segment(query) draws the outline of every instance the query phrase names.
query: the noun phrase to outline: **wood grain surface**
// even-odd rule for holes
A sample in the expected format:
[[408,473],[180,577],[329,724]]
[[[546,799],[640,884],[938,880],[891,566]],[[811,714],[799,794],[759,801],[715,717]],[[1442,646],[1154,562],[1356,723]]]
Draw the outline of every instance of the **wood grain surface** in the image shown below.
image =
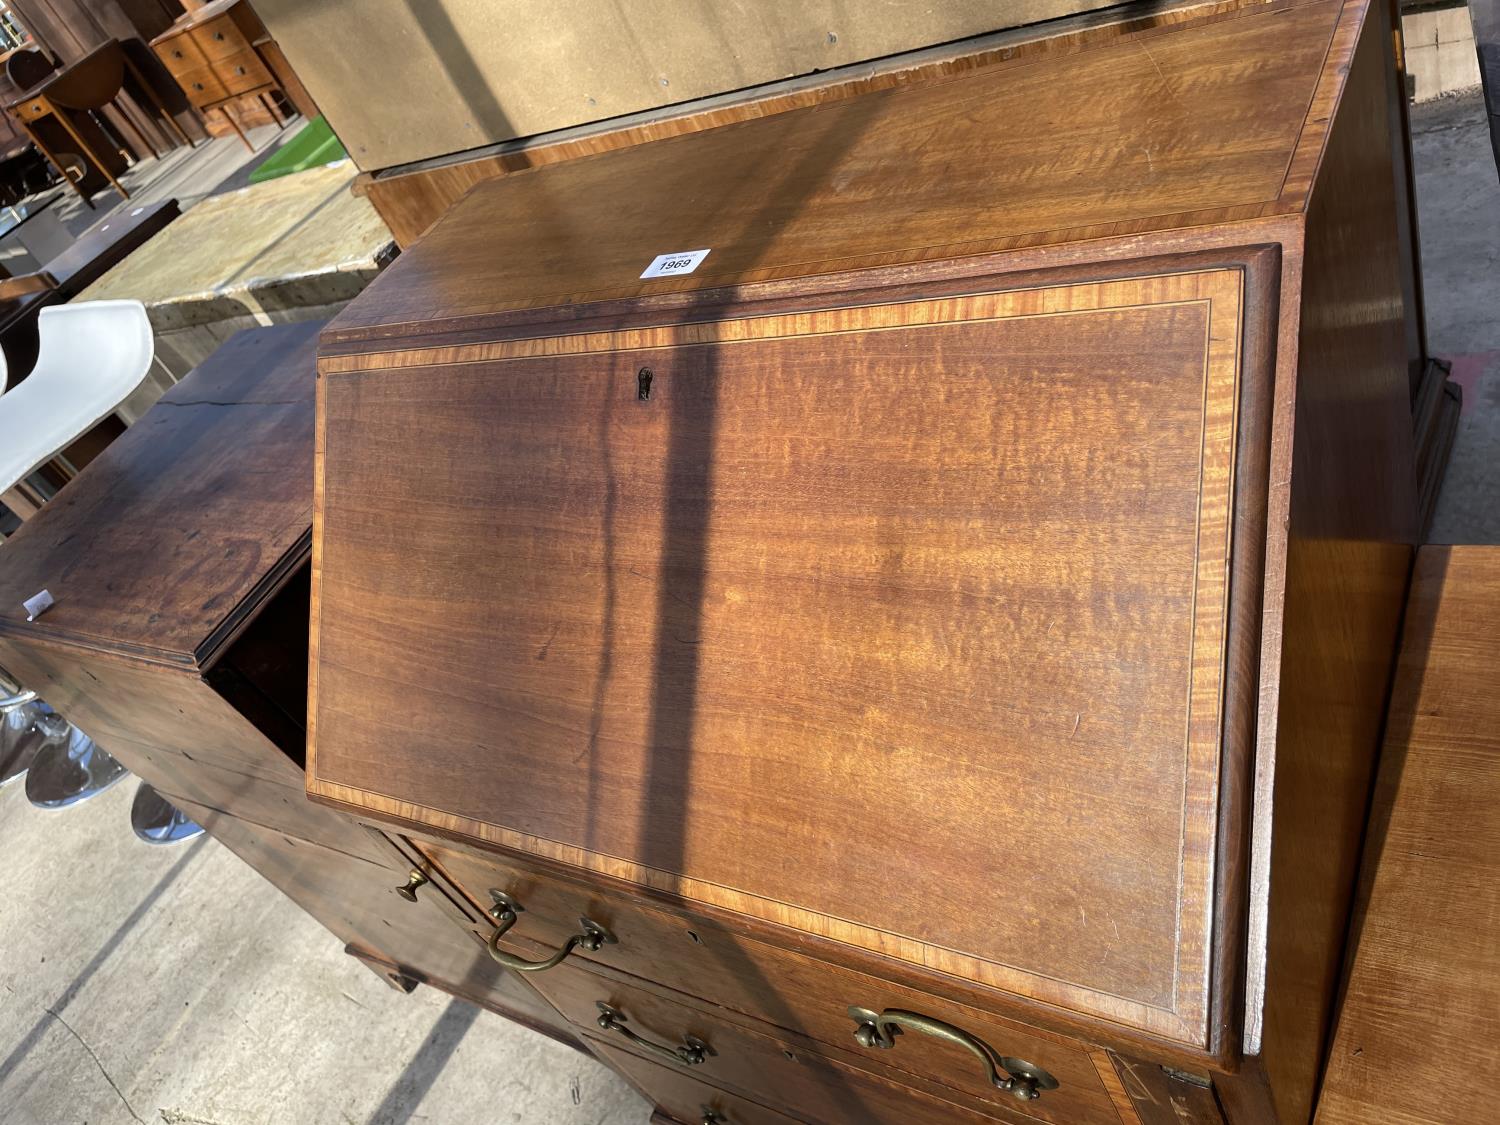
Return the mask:
[[[542,341],[561,354],[410,371],[327,376],[311,791],[377,808],[425,807],[418,818],[806,928],[1194,1043],[1205,1044],[1229,505],[1238,396],[1241,274],[1224,270],[713,326],[713,350],[636,336],[624,353],[577,354],[614,341]],[[367,705],[421,664],[432,690],[393,722]],[[881,908],[890,887],[925,887],[904,919]],[[429,498],[394,528],[384,513],[421,492]],[[654,370],[650,401],[637,400],[641,367]],[[474,537],[475,501],[484,498],[486,533]],[[947,887],[931,886],[932,869],[953,872]],[[1029,876],[994,882],[997,865]]]
[[[0,548],[0,634],[31,642],[101,648],[185,667],[206,667],[257,607],[307,558],[312,502],[312,440],[317,322],[250,331],[238,335],[164,395],[156,406]],[[22,602],[45,587],[57,604],[36,622],[27,622]]]
[[[550,166],[480,185],[334,321],[326,342],[369,335],[437,333],[473,317],[506,309],[736,285],[747,281],[946,257],[1300,210],[1325,136],[1318,103],[1336,98],[1340,79],[1326,63],[1342,6],[1334,0],[1258,6],[1058,54],[1012,59],[943,80],[872,93]],[[691,276],[639,279],[657,255],[703,248],[713,251]]]
[[1301,272],[1295,384],[1279,382],[1271,480],[1291,479],[1290,493],[1272,493],[1266,601],[1279,611],[1279,627],[1266,631],[1261,659],[1263,705],[1258,732],[1245,1051],[1261,1055],[1283,1121],[1308,1120],[1331,1023],[1382,722],[1385,714],[1417,526],[1403,284],[1400,271],[1400,226],[1387,104],[1391,96],[1388,23],[1377,7],[1360,21],[1341,101],[1308,211]]
[[[976,1057],[961,1047],[915,1033],[901,1033],[893,1050],[863,1048],[854,1041],[855,1022],[845,1014],[849,1003],[829,1003],[843,1023],[837,1043],[823,1043],[781,1033],[773,1027],[744,1020],[702,1003],[692,1003],[646,981],[567,964],[532,977],[534,987],[583,1032],[599,1036],[597,1003],[606,1002],[625,1014],[633,1031],[657,1043],[680,1044],[690,1034],[711,1044],[717,1051],[693,1072],[716,1086],[775,1099],[777,1090],[820,1074],[822,1061],[831,1061],[954,1103],[970,1112],[1004,1120],[1031,1119],[1065,1125],[1139,1125],[1135,1113],[1127,1108],[1124,1118],[1101,1083],[1090,1056],[1078,1048],[993,1038],[993,1032],[969,1027],[961,1030],[979,1036],[1002,1056],[1018,1057],[1051,1073],[1060,1084],[1029,1105],[1020,1106],[1010,1094],[994,1089]],[[782,1106],[793,1114],[800,1108],[783,1100]],[[636,1053],[650,1057],[650,1052],[631,1047]]]
[[[994,1101],[993,1091],[968,1055],[934,1039],[906,1035],[898,1051],[868,1051],[855,1045],[848,1006],[917,1010],[975,1034],[1001,1052],[1043,1065],[1064,1084],[1043,1118],[1067,1122],[1073,1113],[1088,1119],[1114,1119],[1110,1096],[1088,1051],[1078,1042],[875,976],[756,941],[741,930],[704,916],[668,914],[629,897],[607,893],[455,848],[424,842],[419,865],[456,886],[476,907],[491,902],[491,888],[510,894],[525,906],[523,918],[501,944],[531,960],[550,953],[577,930],[577,919],[584,915],[608,927],[620,939],[616,944],[570,958],[594,974],[639,988],[652,981],[682,1003],[692,1003],[758,1034],[784,1037],[799,1048],[915,1086],[930,1086],[944,1097]],[[564,995],[548,983],[556,971],[534,977],[537,987],[561,1006]]]
[[1376,1120],[1394,1125],[1478,1125],[1495,1120],[1500,1077],[1500,805],[1500,551],[1500,547],[1424,547],[1418,554],[1362,873],[1365,904],[1353,937],[1348,982],[1316,1117],[1317,1125],[1360,1125]]
[[1067,51],[1156,28],[1243,8],[1244,0],[1157,0],[1115,5],[1084,15],[1049,21],[783,81],[492,145],[361,174],[352,189],[369,199],[404,250],[476,184],[519,171],[895,87],[947,77],[1013,59]]

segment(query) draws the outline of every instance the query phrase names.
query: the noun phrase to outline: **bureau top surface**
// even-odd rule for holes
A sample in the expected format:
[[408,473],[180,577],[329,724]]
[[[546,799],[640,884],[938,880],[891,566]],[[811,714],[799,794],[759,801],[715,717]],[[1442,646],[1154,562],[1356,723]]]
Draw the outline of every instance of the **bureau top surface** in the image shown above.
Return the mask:
[[[1298,210],[1305,204],[1340,84],[1345,32],[1364,12],[1361,0],[1261,3],[1121,36],[1051,40],[958,76],[874,92],[510,175],[479,185],[330,325],[324,348],[384,337],[429,336],[482,323],[486,317],[549,306],[704,289],[1223,221]],[[640,278],[658,256],[706,250],[708,255],[687,275]]]
[[[320,323],[252,330],[234,337],[179,383],[0,548],[0,634],[105,650],[187,667],[203,667],[307,553],[311,526],[316,337]],[[46,588],[57,604],[35,622],[28,622],[22,602]]]

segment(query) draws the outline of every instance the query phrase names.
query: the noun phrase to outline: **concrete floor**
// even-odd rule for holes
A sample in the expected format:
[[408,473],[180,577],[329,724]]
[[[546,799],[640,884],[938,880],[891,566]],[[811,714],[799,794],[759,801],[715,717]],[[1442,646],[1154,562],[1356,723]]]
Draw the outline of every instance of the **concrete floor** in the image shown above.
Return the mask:
[[130,779],[72,810],[43,811],[30,807],[18,782],[0,792],[0,854],[7,858],[6,887],[0,895],[0,1120],[11,1125],[396,1125],[414,1121],[441,1125],[644,1125],[650,1107],[608,1069],[555,1042],[429,988],[401,996],[342,950],[341,943],[225,849],[207,838],[163,849],[139,844],[129,830],[129,812],[137,781]]
[[[340,951],[338,942],[221,847],[207,839],[166,851],[137,844],[127,826],[133,779],[86,805],[56,813],[31,809],[17,784],[0,793],[0,852],[8,864],[0,906],[0,1119],[10,1125],[288,1125],[506,1122],[512,1125],[642,1125],[647,1105],[607,1070],[567,1049],[427,988],[401,997]],[[1414,126],[1429,328],[1433,351],[1450,359],[1467,395],[1463,419],[1433,536],[1436,541],[1500,542],[1495,469],[1500,440],[1500,188],[1477,102],[1470,97],[1418,108]]]
[[1412,124],[1429,352],[1453,362],[1452,378],[1463,386],[1464,402],[1458,434],[1429,538],[1434,543],[1500,543],[1500,181],[1489,141],[1482,98],[1478,92],[1414,106]]

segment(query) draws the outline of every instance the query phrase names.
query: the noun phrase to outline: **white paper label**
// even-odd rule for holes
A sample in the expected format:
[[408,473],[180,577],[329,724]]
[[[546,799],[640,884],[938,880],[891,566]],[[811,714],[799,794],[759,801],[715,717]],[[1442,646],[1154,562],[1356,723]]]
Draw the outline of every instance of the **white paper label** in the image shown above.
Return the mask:
[[711,251],[710,249],[693,250],[658,255],[640,276],[642,279],[690,274],[698,267]]

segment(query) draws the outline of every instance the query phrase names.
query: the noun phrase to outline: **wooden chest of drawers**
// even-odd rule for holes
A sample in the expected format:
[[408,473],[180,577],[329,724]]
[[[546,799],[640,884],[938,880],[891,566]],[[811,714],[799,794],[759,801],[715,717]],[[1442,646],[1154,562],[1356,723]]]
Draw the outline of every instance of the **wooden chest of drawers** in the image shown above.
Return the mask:
[[265,97],[284,96],[298,111],[312,118],[318,111],[247,0],[218,0],[182,17],[150,43],[152,48],[194,106],[205,113],[217,110],[242,137],[240,117],[246,116],[242,99],[260,98],[266,113],[257,118],[253,109],[243,123],[260,124],[276,118]]
[[[912,85],[539,169],[478,187],[322,334],[308,786],[315,799],[407,830],[406,846],[454,896],[488,908],[494,891],[520,902],[494,941],[536,959],[574,939],[566,963],[613,974],[599,999],[632,997],[623,1026],[674,1052],[686,1032],[761,1061],[677,1060],[694,1082],[810,1122],[925,1120],[927,1100],[998,1120],[1169,1122],[1177,1103],[1230,1122],[1308,1120],[1323,1054],[1415,528],[1407,370],[1411,318],[1404,156],[1386,8],[1359,0],[1195,8],[1147,30],[1079,35],[945,81]],[[677,1120],[684,1087],[657,1077],[662,1053],[595,1021],[576,970],[537,987]],[[798,1078],[764,1045],[799,1043]]]

